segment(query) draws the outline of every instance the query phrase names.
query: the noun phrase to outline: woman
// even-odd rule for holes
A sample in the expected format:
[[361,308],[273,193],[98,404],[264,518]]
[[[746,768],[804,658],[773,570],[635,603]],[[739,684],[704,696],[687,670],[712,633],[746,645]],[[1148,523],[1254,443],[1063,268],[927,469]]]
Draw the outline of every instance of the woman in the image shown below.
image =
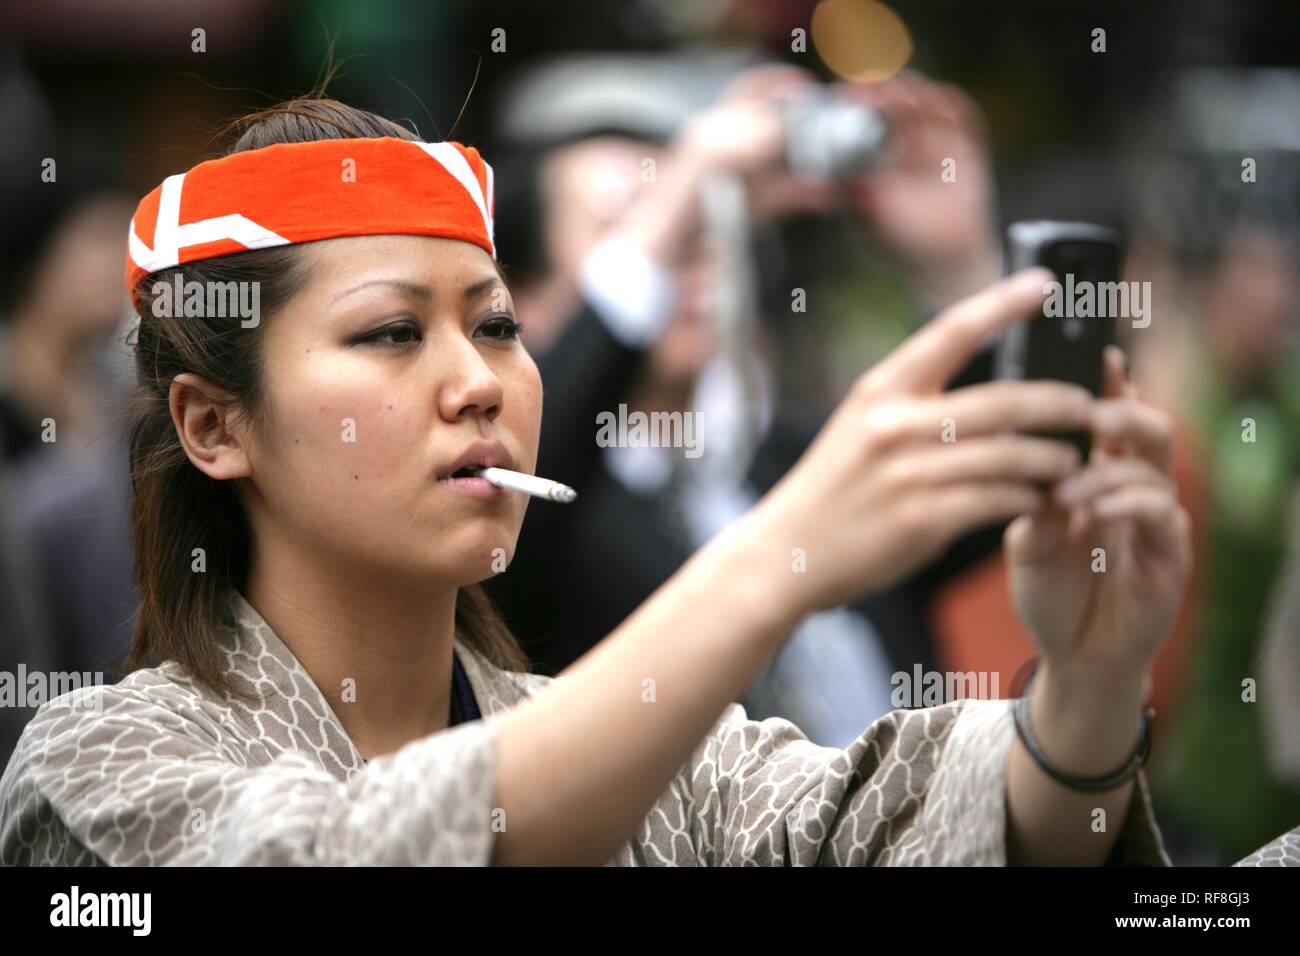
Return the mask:
[[[1063,383],[993,383],[944,394],[941,386],[992,333],[1036,309],[1047,274],[1031,271],[952,307],[859,381],[802,460],[757,508],[703,549],[603,643],[554,681],[522,674],[523,657],[476,587],[509,561],[527,501],[461,471],[482,464],[533,471],[543,395],[534,364],[517,341],[509,294],[493,261],[491,171],[472,148],[416,143],[404,128],[333,101],[308,99],[250,117],[229,155],[172,178],[142,202],[131,227],[128,277],[140,316],[136,361],[145,402],[133,433],[135,567],[141,600],[132,660],[140,668],[116,686],[73,692],[41,708],[0,781],[0,859],[7,863],[885,864],[1164,861],[1138,770],[1145,673],[1175,610],[1188,560],[1185,519],[1169,491],[1167,423],[1135,399],[1113,354],[1104,402]],[[1008,701],[967,701],[887,715],[844,751],[813,746],[787,721],[749,722],[735,700],[804,615],[906,574],[968,528],[1015,515],[1007,540],[1018,604],[1043,653],[1022,724],[1037,742],[1037,758],[1017,738]],[[162,301],[178,276],[202,289],[259,282],[260,316],[173,315]],[[1008,430],[1089,428],[1105,453],[1081,469],[1068,445]],[[1107,548],[1107,574],[1093,574],[1093,547]],[[937,440],[955,422],[960,441]]]

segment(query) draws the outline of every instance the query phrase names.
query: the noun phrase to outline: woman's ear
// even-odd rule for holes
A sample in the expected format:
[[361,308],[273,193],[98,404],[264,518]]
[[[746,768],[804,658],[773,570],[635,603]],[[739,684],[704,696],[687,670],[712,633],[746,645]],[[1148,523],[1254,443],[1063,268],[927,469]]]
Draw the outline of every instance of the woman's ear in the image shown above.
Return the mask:
[[217,481],[251,475],[251,465],[248,459],[245,423],[232,394],[216,387],[193,373],[182,373],[174,377],[169,390],[169,410],[179,438],[189,460],[203,473]]

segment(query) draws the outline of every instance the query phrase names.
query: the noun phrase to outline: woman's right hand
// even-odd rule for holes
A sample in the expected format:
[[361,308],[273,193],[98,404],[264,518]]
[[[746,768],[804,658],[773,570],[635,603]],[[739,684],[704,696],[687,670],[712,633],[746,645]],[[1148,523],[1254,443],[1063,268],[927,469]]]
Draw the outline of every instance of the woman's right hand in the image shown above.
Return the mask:
[[1030,269],[1006,278],[945,310],[857,380],[799,462],[742,522],[744,542],[765,565],[769,599],[790,604],[783,609],[796,616],[842,603],[890,584],[934,557],[966,531],[1043,508],[1048,488],[1081,465],[1074,447],[1062,441],[1024,435],[1022,431],[1086,430],[1094,397],[1082,387],[1055,381],[993,381],[944,393],[944,386],[996,332],[1038,313],[1051,275],[1046,269]]
[[[945,311],[859,380],[798,463],[757,506],[698,551],[617,629],[540,693],[502,716],[497,736],[495,800],[508,813],[509,829],[496,837],[495,862],[595,865],[608,860],[640,825],[729,701],[739,699],[804,613],[845,602],[863,591],[881,587],[922,563],[968,528],[1032,510],[1044,500],[1037,483],[1053,483],[1076,466],[1071,445],[1001,432],[1005,429],[1083,429],[1094,402],[1085,390],[1060,383],[991,383],[944,394],[941,389],[992,333],[1038,311],[1050,273],[1037,269],[996,284]],[[659,689],[652,707],[644,696],[647,679]],[[806,573],[797,573],[796,547],[806,554]],[[958,440],[941,441],[949,418]]]

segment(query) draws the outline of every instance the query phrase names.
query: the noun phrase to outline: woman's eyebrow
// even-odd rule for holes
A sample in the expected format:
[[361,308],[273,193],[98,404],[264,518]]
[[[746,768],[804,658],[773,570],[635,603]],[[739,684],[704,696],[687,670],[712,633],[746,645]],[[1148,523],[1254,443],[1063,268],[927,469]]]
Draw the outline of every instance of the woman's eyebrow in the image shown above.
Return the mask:
[[493,275],[480,280],[465,287],[462,293],[463,300],[468,301],[478,296],[484,292],[495,287],[505,288],[505,284],[499,276]]
[[[386,285],[394,287],[414,297],[427,301],[433,297],[433,291],[431,287],[422,283],[396,279],[381,278],[368,280],[338,294],[334,300],[336,302],[354,293],[375,285]],[[496,286],[504,287],[504,283],[498,275],[492,275],[473,283],[463,289],[462,298],[467,301]]]
[[354,293],[366,288],[377,285],[386,285],[395,287],[412,296],[424,300],[432,299],[433,291],[430,286],[420,283],[405,280],[381,278],[366,281],[350,288],[337,295],[334,300],[336,302]]

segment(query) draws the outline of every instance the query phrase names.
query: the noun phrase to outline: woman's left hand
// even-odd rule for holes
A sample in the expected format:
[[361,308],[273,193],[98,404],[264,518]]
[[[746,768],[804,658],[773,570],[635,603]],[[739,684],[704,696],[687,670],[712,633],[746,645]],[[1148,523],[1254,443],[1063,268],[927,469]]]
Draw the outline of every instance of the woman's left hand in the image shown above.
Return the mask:
[[1126,380],[1124,353],[1111,346],[1105,356],[1105,387],[1092,416],[1093,453],[1087,465],[1055,486],[1049,509],[1015,519],[1004,538],[1013,600],[1025,625],[1036,641],[1047,669],[1078,678],[1083,686],[1112,691],[1142,688],[1149,666],[1175,618],[1191,564],[1190,521],[1177,499],[1171,475],[1172,429],[1168,415],[1138,399],[1136,387]]

